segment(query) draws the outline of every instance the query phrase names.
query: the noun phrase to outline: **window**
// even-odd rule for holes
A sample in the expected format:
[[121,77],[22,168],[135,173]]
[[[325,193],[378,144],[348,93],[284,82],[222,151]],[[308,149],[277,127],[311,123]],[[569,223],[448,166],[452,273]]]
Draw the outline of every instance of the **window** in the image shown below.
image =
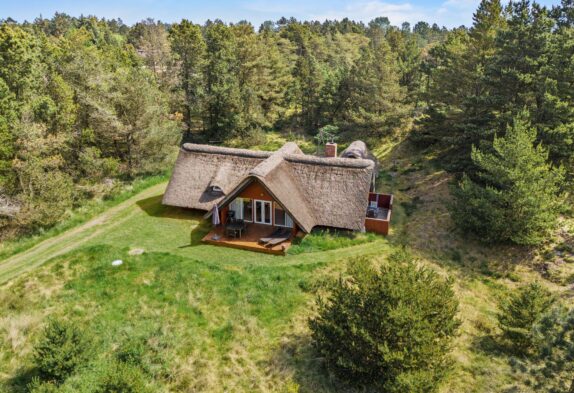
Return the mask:
[[253,207],[252,200],[247,198],[243,198],[242,200],[243,206],[243,218],[244,220],[249,222],[253,221]]
[[271,202],[267,201],[259,200],[255,200],[255,214],[254,221],[257,223],[271,225]]
[[216,186],[211,186],[208,188],[208,192],[212,195],[215,196],[219,196],[224,194],[223,191],[220,187]]
[[287,214],[283,208],[276,203],[275,202],[275,207],[274,211],[275,217],[275,225],[280,226],[292,228],[293,226],[293,222],[291,217]]
[[230,211],[234,211],[234,217],[237,219],[243,219],[243,213],[242,202],[241,198],[236,198],[230,203],[229,207]]
[[235,218],[239,219],[243,219],[246,221],[251,222],[253,219],[253,207],[252,200],[248,198],[236,198],[230,203],[229,208],[230,210],[235,212]]

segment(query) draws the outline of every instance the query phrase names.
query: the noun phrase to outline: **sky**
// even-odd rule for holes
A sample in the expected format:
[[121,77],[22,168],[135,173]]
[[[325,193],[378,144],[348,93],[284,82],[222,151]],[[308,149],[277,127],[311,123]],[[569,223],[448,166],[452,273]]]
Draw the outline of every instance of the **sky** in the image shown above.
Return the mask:
[[[209,19],[220,19],[226,22],[250,21],[256,27],[266,20],[276,20],[283,16],[296,18],[300,20],[311,20],[340,19],[347,17],[353,20],[367,22],[379,16],[387,16],[393,25],[399,25],[405,21],[413,24],[421,20],[451,28],[462,25],[471,26],[472,16],[480,0],[432,0],[428,1],[416,0],[367,0],[363,1],[339,0],[283,0],[279,1],[261,0],[225,0],[221,1],[209,0],[74,0],[0,0],[0,19],[11,17],[20,22],[26,20],[31,21],[40,16],[50,17],[56,12],[63,12],[73,16],[93,15],[110,19],[121,18],[125,24],[132,24],[149,17],[166,22],[175,22],[185,18],[197,23],[202,23]],[[549,6],[559,3],[559,0],[540,0],[539,3]]]

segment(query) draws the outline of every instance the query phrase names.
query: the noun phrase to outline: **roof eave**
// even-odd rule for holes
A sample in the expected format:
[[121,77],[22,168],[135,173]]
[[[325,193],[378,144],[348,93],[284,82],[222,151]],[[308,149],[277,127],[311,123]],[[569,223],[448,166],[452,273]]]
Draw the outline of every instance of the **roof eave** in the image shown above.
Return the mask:
[[[280,199],[273,193],[265,183],[264,179],[256,175],[248,175],[236,188],[217,204],[219,209],[225,207],[234,198],[254,179],[258,181],[271,196],[277,202],[281,203]],[[281,204],[281,205],[293,219],[297,226],[304,231],[302,232],[308,233],[313,229],[308,227],[302,224],[288,208]],[[212,214],[212,209],[203,216],[204,220],[210,218]]]

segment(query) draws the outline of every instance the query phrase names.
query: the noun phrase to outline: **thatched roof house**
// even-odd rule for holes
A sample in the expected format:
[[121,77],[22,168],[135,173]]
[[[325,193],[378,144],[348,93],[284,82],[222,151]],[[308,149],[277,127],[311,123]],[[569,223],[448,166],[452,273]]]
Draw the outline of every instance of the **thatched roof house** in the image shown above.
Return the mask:
[[339,228],[361,231],[365,231],[365,213],[368,205],[375,165],[373,160],[367,158],[366,146],[362,143],[353,144],[355,156],[343,157],[320,157],[305,155],[296,144],[289,142],[275,152],[269,152],[191,144],[184,144],[181,149],[170,181],[163,198],[164,205],[205,210],[207,219],[216,203],[219,211],[234,210],[238,216],[248,222],[297,228],[307,233],[317,226]]

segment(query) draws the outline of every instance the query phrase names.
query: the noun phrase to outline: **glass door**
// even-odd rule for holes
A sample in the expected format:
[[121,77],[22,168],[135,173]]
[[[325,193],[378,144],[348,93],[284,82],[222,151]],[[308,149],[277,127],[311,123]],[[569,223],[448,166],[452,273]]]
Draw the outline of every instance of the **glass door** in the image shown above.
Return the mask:
[[271,202],[259,200],[255,200],[255,212],[254,219],[255,223],[270,225],[272,224],[271,219]]

